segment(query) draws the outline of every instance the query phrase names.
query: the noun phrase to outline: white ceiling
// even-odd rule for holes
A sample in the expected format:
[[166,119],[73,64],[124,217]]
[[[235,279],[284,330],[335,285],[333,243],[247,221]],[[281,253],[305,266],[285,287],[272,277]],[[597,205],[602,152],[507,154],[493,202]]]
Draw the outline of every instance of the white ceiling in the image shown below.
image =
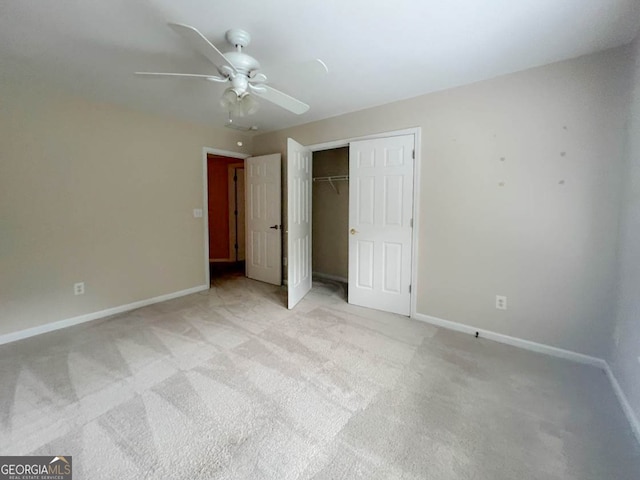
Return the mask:
[[[134,71],[216,73],[216,69],[166,26],[167,22],[187,23],[197,28],[223,51],[230,49],[223,36],[228,28],[244,28],[252,34],[252,43],[245,51],[259,60],[272,85],[311,105],[311,110],[300,117],[263,102],[259,113],[244,122],[258,125],[262,131],[278,129],[452,87],[621,45],[633,39],[640,22],[638,0],[323,0],[315,1],[287,0],[0,0],[0,79],[44,81],[89,98],[218,126],[225,123],[226,114],[217,103],[224,86],[208,82],[182,80],[144,80],[133,76]],[[308,61],[319,57],[329,66],[329,75],[310,80],[295,75],[295,70],[278,67]]]

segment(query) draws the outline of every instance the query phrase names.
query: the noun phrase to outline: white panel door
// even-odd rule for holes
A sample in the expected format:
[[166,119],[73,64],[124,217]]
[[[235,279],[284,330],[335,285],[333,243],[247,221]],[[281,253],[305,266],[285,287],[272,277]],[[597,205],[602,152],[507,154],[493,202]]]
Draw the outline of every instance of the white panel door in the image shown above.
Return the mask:
[[245,244],[246,254],[246,273],[247,277],[280,286],[282,273],[281,250],[281,154],[275,154],[263,156],[246,158],[245,163],[245,192],[246,240]]
[[288,225],[288,309],[293,308],[310,290],[312,285],[311,270],[312,255],[311,236],[312,155],[310,150],[289,138],[287,151]]
[[412,262],[413,161],[414,135],[408,135],[353,142],[350,144],[349,159],[350,186],[349,191],[349,286],[348,291],[349,303],[405,315],[410,315],[410,290]]

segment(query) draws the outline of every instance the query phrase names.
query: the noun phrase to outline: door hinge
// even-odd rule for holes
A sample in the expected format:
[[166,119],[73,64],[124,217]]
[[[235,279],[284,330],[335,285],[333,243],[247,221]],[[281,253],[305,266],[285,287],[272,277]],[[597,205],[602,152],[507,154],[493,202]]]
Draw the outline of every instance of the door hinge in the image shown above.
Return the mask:
[[415,148],[412,152],[412,159],[415,159]]
[[233,182],[237,182],[238,176],[237,178],[237,174],[234,174],[233,180],[235,181]]
[[410,222],[410,227],[413,228],[413,218],[411,218],[409,224]]
[[413,286],[409,285],[409,293],[411,293],[412,287]]

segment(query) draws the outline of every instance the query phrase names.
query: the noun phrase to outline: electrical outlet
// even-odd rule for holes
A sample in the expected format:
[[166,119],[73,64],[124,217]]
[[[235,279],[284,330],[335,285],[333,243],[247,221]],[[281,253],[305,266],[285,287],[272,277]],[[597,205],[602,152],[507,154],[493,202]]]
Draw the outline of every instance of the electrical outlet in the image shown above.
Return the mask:
[[496,295],[496,309],[503,310],[507,310],[507,298],[506,296]]
[[194,209],[193,210],[193,214],[194,218],[202,218],[203,216],[203,210],[198,208]]
[[85,286],[84,282],[74,283],[74,295],[83,295],[85,292]]

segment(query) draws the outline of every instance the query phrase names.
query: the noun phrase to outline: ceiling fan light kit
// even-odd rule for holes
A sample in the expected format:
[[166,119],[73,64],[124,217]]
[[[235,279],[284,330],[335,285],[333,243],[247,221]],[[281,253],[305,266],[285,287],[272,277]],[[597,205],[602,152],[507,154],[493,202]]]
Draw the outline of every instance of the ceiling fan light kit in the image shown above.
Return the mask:
[[240,94],[233,88],[227,88],[220,99],[220,105],[231,115],[237,117],[242,117],[246,115],[251,115],[257,112],[260,106],[255,98],[246,91]]
[[220,100],[220,105],[231,115],[238,117],[255,114],[259,107],[259,102],[253,97],[258,96],[299,116],[309,110],[309,105],[294,98],[267,85],[267,77],[260,71],[260,63],[254,58],[242,51],[251,41],[249,33],[240,29],[231,29],[226,32],[225,39],[236,49],[224,54],[211,43],[195,28],[187,25],[170,23],[169,26],[185,40],[197,51],[203,55],[216,66],[220,76],[195,74],[143,72],[136,72],[136,74],[145,78],[197,78],[219,83],[231,83],[231,87],[225,89]]

